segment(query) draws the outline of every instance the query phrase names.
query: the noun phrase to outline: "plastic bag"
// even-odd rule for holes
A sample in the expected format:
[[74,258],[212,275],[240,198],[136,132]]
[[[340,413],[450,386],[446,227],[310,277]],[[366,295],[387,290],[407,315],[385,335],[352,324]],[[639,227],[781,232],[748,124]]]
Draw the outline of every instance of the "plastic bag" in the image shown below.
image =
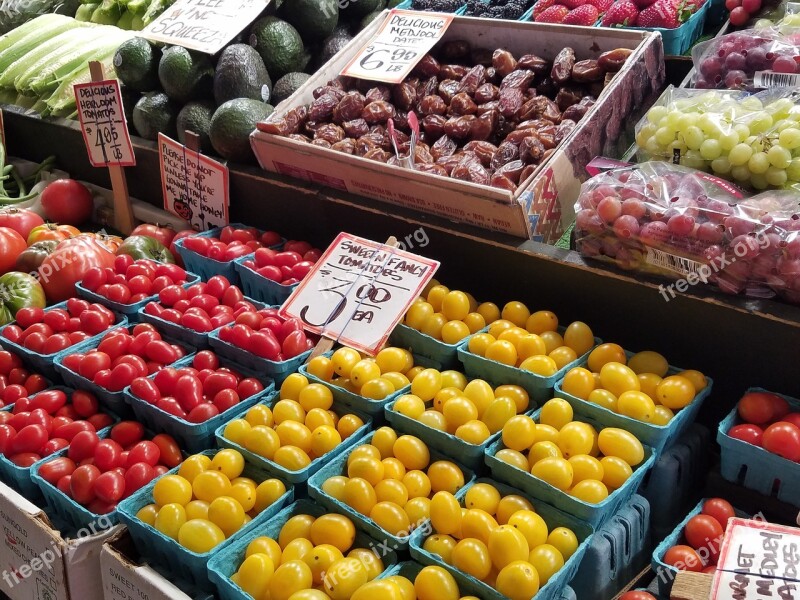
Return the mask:
[[677,88],[670,86],[636,127],[637,155],[645,160],[663,160],[706,171],[753,190],[776,189],[793,189],[800,181],[800,91],[793,88],[777,88],[750,95],[740,91],[712,91]]
[[784,191],[772,191],[746,198],[734,187],[716,177],[687,168],[662,162],[649,162],[603,172],[584,183],[576,207],[575,239],[578,249],[584,256],[609,261],[624,269],[656,274],[683,281],[664,288],[665,299],[700,283],[715,283],[723,292],[763,298],[779,296],[793,303],[800,303],[800,203],[796,193]]
[[746,30],[727,34],[697,45],[692,50],[692,59],[696,72],[692,86],[699,89],[736,89],[752,91],[775,87],[800,86],[800,32],[797,28],[773,27],[756,30]]

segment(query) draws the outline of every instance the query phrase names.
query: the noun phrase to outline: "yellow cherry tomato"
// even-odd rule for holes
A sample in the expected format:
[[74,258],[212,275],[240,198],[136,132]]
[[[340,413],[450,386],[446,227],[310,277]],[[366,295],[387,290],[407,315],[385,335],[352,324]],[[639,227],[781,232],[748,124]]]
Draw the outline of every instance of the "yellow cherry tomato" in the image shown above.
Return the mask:
[[[275,424],[279,424],[285,421],[296,421],[301,423],[305,421],[306,411],[299,402],[295,400],[283,399],[276,403],[273,410],[273,416]],[[306,386],[303,391],[309,387],[311,386]]]
[[549,354],[559,347],[564,346],[564,340],[562,336],[556,331],[546,331],[539,334],[542,339],[546,345],[547,353]]
[[329,425],[322,425],[312,430],[311,435],[310,450],[315,457],[320,457],[334,449],[341,443],[341,436],[333,426]]
[[192,484],[186,479],[180,475],[170,474],[162,477],[157,480],[153,489],[153,497],[155,504],[162,507],[168,504],[176,503],[182,506],[192,500]]
[[608,497],[609,492],[606,486],[600,481],[592,479],[587,479],[580,482],[576,483],[570,491],[571,495],[587,503],[594,504],[600,503]]
[[384,479],[374,486],[377,502],[392,502],[402,507],[408,502],[408,491],[402,483],[402,482],[396,479]]
[[492,567],[492,562],[489,555],[489,550],[485,543],[478,539],[468,537],[459,541],[453,549],[451,555],[452,565],[458,569],[478,579],[483,579],[487,577],[491,571]]
[[323,589],[330,596],[332,600],[349,600],[356,591],[368,581],[368,571],[361,561],[354,557],[339,560],[332,564],[326,573],[323,580]]
[[567,346],[561,346],[551,351],[548,355],[556,364],[559,370],[560,370],[577,360],[578,356],[575,351]]
[[416,301],[409,307],[404,320],[405,324],[414,329],[421,330],[424,324],[429,317],[433,315],[435,311],[433,307],[430,303],[423,301]]
[[491,343],[486,349],[485,358],[510,366],[515,366],[517,362],[517,350],[513,343],[507,340],[499,340],[498,340]]
[[486,320],[480,313],[476,312],[470,312],[463,320],[469,331],[471,335],[475,333],[486,327]]
[[298,400],[299,398],[300,391],[309,384],[308,379],[303,375],[299,373],[292,373],[283,382],[280,389],[280,398],[285,399]]
[[469,299],[465,293],[460,291],[451,291],[442,298],[442,305],[441,310],[448,320],[456,320],[461,321],[469,314],[470,308],[470,304]]
[[466,376],[459,371],[453,370],[445,370],[440,373],[442,389],[449,388],[454,388],[463,391],[468,383]]
[[565,458],[551,458],[553,457],[540,460],[533,465],[531,469],[531,474],[536,477],[558,489],[566,492],[572,486],[573,476],[573,472],[571,464]]
[[496,514],[497,522],[500,524],[507,524],[511,516],[520,510],[534,510],[533,505],[524,497],[515,494],[511,494],[503,497],[498,504]]
[[311,527],[316,519],[312,515],[304,514],[298,514],[289,518],[282,527],[279,533],[278,542],[283,550],[290,542],[296,539],[310,539],[310,535]]
[[245,511],[239,502],[230,496],[221,496],[210,502],[208,510],[208,520],[218,526],[224,532],[226,539],[232,535],[242,527],[245,521]]
[[550,532],[547,539],[547,543],[557,549],[561,554],[564,561],[568,560],[575,552],[578,548],[579,542],[575,534],[571,529],[564,527],[557,527]]
[[414,419],[418,419],[423,412],[425,412],[425,404],[423,400],[412,394],[406,394],[399,397],[395,402],[393,406],[393,410],[399,413]]
[[640,383],[637,376],[630,367],[620,363],[612,362],[604,364],[600,372],[600,381],[603,388],[611,392],[618,397],[623,393],[629,391],[640,391]]
[[563,567],[565,560],[558,548],[548,543],[544,543],[531,550],[528,560],[535,569],[539,575],[541,585],[545,584]]
[[557,443],[559,430],[549,425],[538,423],[536,426],[536,435],[535,442],[546,441]]
[[563,458],[563,453],[555,442],[544,441],[534,443],[529,452],[528,457],[528,461],[531,466],[546,458]]
[[583,454],[573,456],[568,459],[573,468],[573,482],[576,484],[581,481],[591,479],[602,481],[604,475],[604,471],[601,462],[593,456]]
[[632,467],[638,466],[644,459],[644,450],[640,441],[631,433],[623,429],[606,427],[600,432],[598,438],[598,445],[600,450],[606,456],[616,456],[622,459]]
[[223,431],[223,434],[225,438],[239,445],[244,445],[244,441],[248,432],[250,431],[251,427],[250,423],[244,419],[235,419],[228,423]]
[[603,482],[609,490],[613,490],[617,489],[623,485],[632,474],[632,468],[626,461],[621,458],[614,456],[606,456],[600,459],[601,464],[604,470]]
[[476,310],[485,320],[487,324],[489,324],[501,318],[499,307],[495,304],[490,302],[484,302],[479,305]]
[[677,375],[665,377],[658,385],[656,393],[660,404],[672,410],[678,410],[688,405],[694,398],[696,394],[695,388],[690,379]]
[[434,338],[434,339],[441,340],[441,333],[444,326],[447,322],[447,318],[440,312],[436,312],[425,320],[420,331],[424,334]]
[[405,466],[397,459],[392,457],[381,460],[384,465],[384,475],[385,479],[389,479],[402,480],[402,479],[406,472]]
[[574,350],[578,356],[581,356],[590,350],[594,345],[594,337],[592,331],[589,326],[582,322],[577,321],[570,324],[566,329],[564,336],[564,344],[568,346]]
[[491,558],[494,565],[497,569],[501,569],[512,562],[520,560],[527,561],[530,552],[527,540],[523,534],[515,527],[509,524],[501,525],[490,533],[488,547]]
[[526,390],[520,386],[507,384],[498,386],[494,391],[494,398],[507,397],[513,399],[516,406],[516,411],[518,414],[528,410],[529,404],[529,396]]
[[335,373],[341,377],[350,378],[353,367],[361,361],[362,359],[359,353],[351,348],[343,347],[336,350],[331,357]]
[[490,404],[495,400],[496,396],[490,384],[481,379],[474,379],[464,386],[463,391],[464,396],[470,400],[475,406],[479,416],[483,415]]
[[410,385],[410,381],[403,373],[397,372],[384,372],[381,376],[382,379],[389,381],[392,385],[395,391],[400,390]]
[[371,445],[375,446],[379,451],[381,460],[382,459],[393,457],[393,446],[397,439],[397,433],[391,427],[385,426],[377,429],[373,435],[371,442]]
[[307,555],[313,551],[313,545],[310,540],[303,537],[301,538],[297,538],[289,542],[283,550],[281,557],[281,564],[283,564],[295,560],[303,560]]
[[313,584],[317,586],[321,585],[325,574],[333,563],[344,558],[341,550],[333,545],[327,544],[318,544],[310,551],[304,555],[302,559],[311,571]]
[[311,451],[311,431],[301,422],[288,420],[276,425],[275,430],[279,437],[282,446],[294,446],[301,449],[307,453]]
[[381,460],[371,457],[360,457],[349,462],[347,469],[348,477],[353,478],[361,478],[369,482],[373,487],[383,480],[384,476],[384,466]]
[[247,450],[271,460],[272,460],[276,451],[281,445],[281,441],[277,432],[273,429],[269,427],[260,425],[251,428],[249,432],[245,435],[244,446]]
[[449,535],[443,534],[433,534],[427,538],[423,544],[423,548],[427,551],[433,554],[439,555],[443,561],[449,564],[451,563],[451,554],[453,549],[457,543],[455,539]]
[[447,422],[444,416],[441,412],[434,410],[427,410],[417,419],[422,423],[434,429],[441,431],[448,431]]
[[463,538],[475,538],[481,541],[485,544],[488,544],[489,534],[499,525],[493,516],[480,509],[469,509],[462,513],[461,531]]
[[539,335],[529,333],[520,337],[516,344],[518,352],[518,359],[523,361],[527,358],[547,354],[547,347],[543,339]]
[[525,327],[528,331],[537,335],[547,331],[556,332],[558,325],[558,318],[553,312],[544,310],[533,312],[526,321]]
[[140,509],[136,514],[136,518],[149,525],[155,527],[155,523],[157,515],[159,511],[159,507],[155,504],[148,504]]
[[432,488],[431,482],[427,474],[420,470],[408,470],[402,479],[402,484],[407,488],[409,498],[411,499],[419,497],[427,497],[430,495]]
[[361,562],[367,570],[368,576],[368,580],[372,580],[379,576],[384,571],[384,567],[383,563],[377,554],[377,550],[370,550],[363,548],[354,548],[346,554],[350,558],[356,558],[361,561]]
[[260,553],[265,554],[270,557],[274,565],[281,565],[281,560],[282,550],[278,542],[273,539],[266,536],[259,536],[251,541],[248,545],[246,550],[245,557]]
[[432,286],[428,289],[426,297],[427,301],[433,305],[436,311],[441,309],[441,308],[444,297],[450,292],[449,288],[441,284],[437,284]]
[[[290,471],[298,471],[308,466],[311,462],[311,458],[305,450],[293,445],[287,445],[281,447],[276,450],[272,460],[283,467]],[[309,451],[310,449],[310,440],[309,442]]]
[[514,301],[509,302],[503,307],[501,315],[502,318],[510,321],[515,325],[524,328],[530,315],[529,309],[522,302]]
[[366,382],[359,390],[360,395],[373,400],[383,400],[392,394],[396,391],[391,381],[383,377],[379,377]]
[[444,404],[442,411],[450,428],[457,428],[469,421],[474,420],[478,418],[478,410],[470,400],[464,397],[456,397],[449,400]]
[[467,490],[464,500],[464,504],[467,509],[479,509],[484,511],[490,515],[494,515],[501,500],[501,496],[499,492],[495,487],[488,483],[476,483]]
[[183,546],[194,553],[201,554],[209,552],[218,545],[223,542],[225,538],[224,534],[220,528],[210,521],[202,519],[194,519],[185,522],[181,527],[178,536],[178,542]]
[[325,493],[338,500],[343,501],[344,495],[344,488],[349,478],[342,476],[334,476],[327,479],[322,485],[322,489]]
[[201,473],[196,476],[192,484],[192,491],[196,499],[202,500],[210,503],[219,496],[228,496],[232,487],[229,479],[224,473],[217,471],[209,470]]
[[441,491],[447,491],[454,494],[464,486],[465,482],[463,473],[459,467],[453,462],[445,460],[440,460],[430,464],[427,471],[427,475],[430,481],[431,489],[434,493]]
[[603,407],[614,412],[617,412],[617,405],[618,399],[612,392],[602,389],[593,389],[590,393],[587,399],[588,401]]
[[420,571],[415,579],[414,586],[417,598],[417,600],[458,600],[460,595],[457,583],[451,574],[442,567],[434,566],[427,566]]
[[657,405],[655,408],[655,416],[652,422],[654,425],[663,426],[667,425],[674,417],[674,412],[670,409],[665,406]]
[[388,532],[392,535],[404,537],[409,534],[411,527],[410,519],[402,506],[390,501],[382,501],[375,504],[368,516],[380,527]]
[[308,372],[312,375],[324,381],[330,382],[333,378],[335,371],[334,365],[332,360],[325,356],[317,356],[308,362],[306,366]]
[[236,450],[232,449],[222,449],[213,458],[209,469],[219,471],[226,475],[231,480],[240,476],[244,468],[244,458],[242,454]]
[[343,439],[345,439],[352,435],[364,425],[364,421],[358,416],[354,414],[348,414],[341,417],[337,424],[337,430]]
[[573,420],[574,413],[571,405],[566,400],[559,398],[552,398],[545,403],[542,407],[539,420],[541,424],[549,425],[558,430],[562,429],[567,424]]
[[588,399],[589,395],[595,388],[595,381],[592,372],[582,367],[574,367],[567,372],[561,384],[561,389],[566,393],[581,399]]
[[238,585],[247,593],[255,598],[259,598],[264,593],[268,586],[268,583],[274,572],[275,566],[269,556],[265,554],[255,554],[245,558],[237,571],[238,577]]
[[431,523],[434,529],[438,533],[452,535],[460,530],[462,517],[461,508],[456,498],[450,492],[438,492],[431,498],[430,513]]
[[177,540],[180,528],[187,522],[185,509],[184,506],[178,503],[169,503],[164,505],[159,509],[155,519],[154,528],[164,535],[173,539]]
[[313,578],[311,570],[306,563],[301,560],[291,560],[279,566],[275,571],[269,581],[268,588],[270,600],[288,600],[294,593],[305,590],[312,587],[313,583]]
[[405,373],[412,368],[414,363],[412,353],[405,349],[396,347],[388,347],[381,350],[375,357],[375,361],[382,373],[393,372]]
[[271,478],[260,483],[256,488],[256,502],[254,508],[255,512],[259,513],[269,506],[273,504],[282,496],[286,493],[286,488],[284,483],[280,480],[275,478]]
[[468,343],[468,348],[470,352],[479,356],[485,356],[488,346],[497,340],[495,337],[488,333],[478,333],[471,337]]
[[405,512],[406,512],[413,527],[418,527],[430,518],[430,499],[427,497],[416,497],[408,500],[404,507]]
[[491,433],[495,433],[501,430],[504,426],[512,417],[516,415],[516,404],[513,398],[506,396],[501,397],[497,397],[486,409],[482,416],[482,420],[485,422]]
[[[518,349],[520,343],[523,338],[529,334],[523,328],[514,326],[501,332],[497,340],[509,341]],[[518,354],[518,360],[522,360],[521,359]]]
[[658,402],[657,392],[656,392],[658,384],[662,381],[661,377],[653,373],[639,373],[637,376],[640,382],[640,390],[651,398],[654,402]]
[[360,478],[350,478],[345,485],[343,493],[343,501],[352,508],[362,514],[368,515],[377,502],[377,496],[373,487],[368,481]]
[[502,432],[502,436],[503,442],[507,448],[518,451],[522,451],[532,446],[535,441],[536,431],[536,425],[532,418],[526,415],[516,415],[508,420],[503,427]]
[[394,456],[400,460],[407,469],[412,470],[417,469],[419,470],[424,469],[428,466],[430,459],[430,454],[428,449],[424,442],[420,439],[410,435],[402,435],[396,440],[393,449]]
[[559,432],[557,443],[565,458],[569,458],[576,455],[587,454],[591,454],[597,437],[595,429],[590,425],[586,423],[578,421],[572,421],[564,426]]
[[637,374],[646,373],[653,373],[663,378],[666,376],[669,366],[667,359],[662,355],[653,351],[642,351],[632,356],[627,365]]
[[599,372],[605,364],[612,362],[620,363],[624,365],[627,361],[627,357],[624,350],[620,345],[613,343],[604,343],[594,348],[590,353],[587,360],[587,368],[593,372]]
[[548,535],[548,528],[546,523],[542,517],[532,510],[519,510],[510,517],[508,521],[508,525],[515,527],[523,534],[527,541],[529,548],[534,548],[545,543]]
[[441,374],[438,370],[429,368],[424,370],[414,377],[411,384],[411,393],[417,396],[424,401],[430,401],[442,389],[442,381]]
[[335,547],[344,553],[350,549],[355,539],[355,528],[352,522],[348,517],[337,514],[326,514],[317,518],[311,525],[309,531],[311,540],[315,545],[328,544]]
[[534,373],[543,377],[550,377],[556,374],[558,370],[558,367],[555,361],[547,355],[541,355],[539,356],[532,356],[522,361],[520,365],[520,369]]
[[530,465],[527,457],[523,454],[521,452],[505,448],[498,451],[495,455],[496,458],[504,462],[527,472],[530,470]]
[[355,386],[360,388],[365,384],[381,376],[381,370],[375,360],[369,359],[362,359],[353,366],[350,371],[349,377]]
[[678,373],[678,375],[683,377],[689,380],[693,385],[697,393],[703,390],[708,384],[707,378],[705,376],[702,372],[695,370],[685,370]]
[[312,383],[300,391],[298,402],[305,411],[309,411],[315,408],[326,410],[330,409],[333,402],[333,398],[332,391],[325,385],[316,383]]
[[618,399],[617,409],[620,414],[627,416],[640,421],[649,423],[653,422],[655,418],[656,408],[655,404],[649,396],[642,392],[632,391],[622,392]]
[[527,559],[513,561],[503,568],[497,575],[496,586],[497,590],[503,595],[511,600],[527,600],[534,597],[538,592],[540,585],[539,575],[535,567],[528,562]]

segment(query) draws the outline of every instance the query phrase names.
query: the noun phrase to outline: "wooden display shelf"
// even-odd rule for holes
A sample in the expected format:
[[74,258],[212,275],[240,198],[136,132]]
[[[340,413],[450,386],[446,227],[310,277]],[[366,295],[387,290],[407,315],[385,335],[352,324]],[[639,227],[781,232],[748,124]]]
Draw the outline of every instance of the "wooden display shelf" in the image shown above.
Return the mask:
[[[253,167],[234,165],[230,172],[231,220],[280,231],[287,237],[305,239],[323,247],[342,230],[373,239],[395,237],[409,249],[443,262],[438,278],[449,285],[473,292],[480,299],[492,299],[498,303],[513,299],[524,300],[532,309],[553,309],[564,323],[579,319],[591,324],[597,336],[634,350],[655,349],[665,354],[676,366],[699,369],[715,378],[715,390],[703,409],[701,420],[713,428],[747,388],[756,385],[797,396],[796,366],[800,360],[800,307],[772,301],[728,296],[699,285],[667,302],[658,289],[663,281],[609,268],[598,263],[585,261],[575,252],[462,225],[360,197],[291,180]],[[40,119],[5,110],[5,126],[10,155],[38,161],[55,153],[60,167],[80,179],[108,187],[108,170],[90,167],[81,134],[73,122]],[[162,206],[160,175],[155,144],[134,138],[137,166],[127,170],[131,196]],[[415,241],[414,232],[428,243]]]

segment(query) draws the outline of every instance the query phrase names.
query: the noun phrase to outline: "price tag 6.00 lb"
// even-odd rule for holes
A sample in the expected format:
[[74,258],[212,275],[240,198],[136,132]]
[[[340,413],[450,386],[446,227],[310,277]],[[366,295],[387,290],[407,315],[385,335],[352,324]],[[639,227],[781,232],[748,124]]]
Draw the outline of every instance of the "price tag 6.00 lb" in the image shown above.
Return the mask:
[[381,26],[378,31],[345,68],[340,75],[388,83],[399,83],[403,81],[422,58],[443,36],[455,15],[440,14],[393,9]]
[[440,263],[390,246],[341,232],[282,307],[281,316],[299,318],[307,330],[374,355],[383,345],[410,305],[432,278]]

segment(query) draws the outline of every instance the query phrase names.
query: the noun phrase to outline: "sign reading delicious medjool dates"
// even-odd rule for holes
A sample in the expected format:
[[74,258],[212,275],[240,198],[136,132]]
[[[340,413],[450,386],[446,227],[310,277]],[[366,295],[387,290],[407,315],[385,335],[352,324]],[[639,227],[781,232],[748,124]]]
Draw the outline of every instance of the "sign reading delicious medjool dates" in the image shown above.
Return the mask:
[[401,83],[424,56],[443,36],[455,16],[393,9],[377,32],[346,67],[340,74],[357,78],[388,83]]

